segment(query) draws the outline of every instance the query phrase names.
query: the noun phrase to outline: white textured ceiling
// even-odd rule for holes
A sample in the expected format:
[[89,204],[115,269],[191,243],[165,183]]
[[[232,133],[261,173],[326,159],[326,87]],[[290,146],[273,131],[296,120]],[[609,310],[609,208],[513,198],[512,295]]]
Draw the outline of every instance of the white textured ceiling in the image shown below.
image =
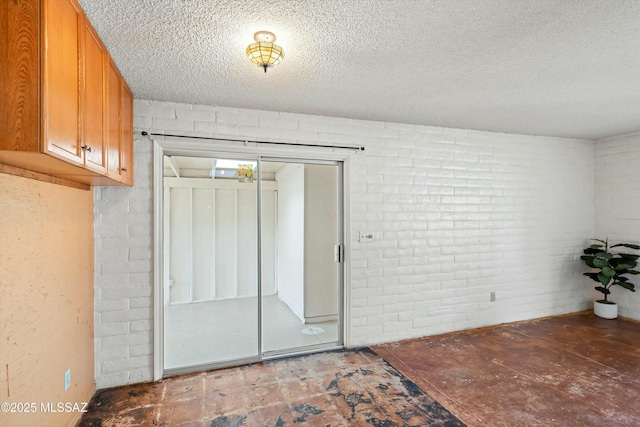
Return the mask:
[[[311,114],[494,131],[597,139],[640,130],[640,0],[284,0],[79,0],[132,89],[136,98]],[[271,30],[286,53],[283,62],[266,73],[248,61],[244,52],[257,30]]]

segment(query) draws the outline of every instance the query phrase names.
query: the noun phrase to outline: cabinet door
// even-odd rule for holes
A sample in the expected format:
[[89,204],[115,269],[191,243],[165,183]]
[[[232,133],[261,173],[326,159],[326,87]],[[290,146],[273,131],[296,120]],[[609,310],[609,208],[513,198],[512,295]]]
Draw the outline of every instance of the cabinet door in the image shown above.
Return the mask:
[[133,99],[133,95],[123,78],[121,80],[122,84],[121,95],[121,135],[120,158],[120,173],[122,177],[122,183],[129,185],[133,185]]
[[81,56],[83,65],[82,94],[83,123],[81,136],[82,148],[84,152],[86,167],[91,170],[106,175],[105,123],[106,119],[106,71],[105,67],[108,61],[108,53],[86,17],[83,21],[82,30],[83,43]]
[[80,165],[83,159],[79,136],[81,120],[80,97],[80,31],[84,14],[75,0],[44,0],[43,5],[43,30],[42,34],[43,46],[42,68],[43,72],[42,102],[41,106],[43,137],[42,151]]
[[113,61],[109,60],[107,68],[107,164],[107,175],[116,180],[121,181],[120,165],[121,125],[121,77],[119,72]]
[[0,38],[0,150],[40,152],[39,129],[39,99],[40,93],[39,76],[39,62],[40,52],[39,33],[40,15],[39,2],[34,0],[20,2],[0,1],[0,27],[2,31]]

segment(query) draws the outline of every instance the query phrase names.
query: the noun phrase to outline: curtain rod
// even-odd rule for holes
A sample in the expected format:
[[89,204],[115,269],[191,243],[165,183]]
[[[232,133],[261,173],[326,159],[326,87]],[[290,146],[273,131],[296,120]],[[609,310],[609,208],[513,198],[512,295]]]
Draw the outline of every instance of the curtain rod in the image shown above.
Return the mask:
[[322,148],[329,148],[348,149],[360,151],[365,151],[365,146],[350,146],[311,144],[304,144],[281,142],[264,141],[254,140],[243,140],[227,138],[220,138],[208,137],[194,136],[170,134],[158,133],[150,133],[145,130],[140,133],[144,136],[158,136],[169,137],[186,138],[219,141],[226,141],[247,143],[268,144],[276,145],[299,146]]

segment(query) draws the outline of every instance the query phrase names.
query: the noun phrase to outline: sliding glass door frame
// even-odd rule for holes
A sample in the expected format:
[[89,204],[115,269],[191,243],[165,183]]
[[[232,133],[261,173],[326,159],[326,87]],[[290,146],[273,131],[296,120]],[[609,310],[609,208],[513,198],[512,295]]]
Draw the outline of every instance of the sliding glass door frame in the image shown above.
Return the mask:
[[[262,162],[274,162],[315,165],[325,165],[337,167],[337,206],[338,218],[337,223],[339,240],[336,244],[340,247],[340,253],[344,254],[345,234],[344,183],[344,161],[324,160],[294,157],[292,158],[259,156],[257,169],[258,215],[258,271],[262,272],[262,217]],[[344,348],[344,279],[345,275],[344,258],[337,261],[339,274],[337,278],[338,310],[338,339],[333,343],[323,343],[271,351],[264,351],[263,329],[264,323],[262,304],[262,274],[258,274],[258,290],[260,301],[258,307],[260,354],[262,360],[266,360],[286,356],[302,354],[316,351]]]
[[[347,211],[349,201],[347,195],[349,158],[350,150],[338,150],[310,147],[276,147],[239,145],[231,143],[215,143],[199,141],[187,141],[168,138],[153,141],[154,244],[154,379],[158,380],[164,377],[188,372],[256,362],[294,354],[301,354],[325,349],[340,348],[348,345],[348,267],[344,261],[340,263],[338,340],[334,346],[322,345],[301,348],[297,351],[263,352],[262,309],[262,247],[261,242],[262,226],[261,213],[262,161],[278,161],[292,163],[327,164],[338,165],[339,181],[342,184],[338,186],[340,240],[344,253],[348,253],[347,239],[349,228]],[[257,293],[258,297],[258,337],[255,357],[224,362],[198,365],[182,368],[166,369],[164,365],[164,258],[164,204],[163,159],[165,155],[200,157],[232,157],[237,159],[257,162],[257,223],[258,243],[257,247],[258,273]]]

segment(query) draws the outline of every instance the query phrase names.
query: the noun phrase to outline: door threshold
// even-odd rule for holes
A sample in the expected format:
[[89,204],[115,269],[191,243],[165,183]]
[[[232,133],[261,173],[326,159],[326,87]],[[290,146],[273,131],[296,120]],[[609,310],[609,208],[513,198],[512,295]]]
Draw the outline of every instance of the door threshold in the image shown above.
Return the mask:
[[267,361],[271,360],[297,356],[328,351],[332,351],[344,349],[344,346],[339,344],[318,344],[320,345],[307,346],[307,347],[291,350],[263,352],[262,361]]
[[248,357],[250,358],[237,359],[229,361],[206,363],[175,368],[165,369],[161,378],[165,378],[179,375],[195,373],[234,367],[258,363],[262,361],[259,357]]
[[295,357],[310,354],[317,353],[340,350],[344,349],[344,346],[339,344],[320,344],[297,349],[293,351],[289,350],[285,351],[272,351],[263,353],[262,357],[253,357],[221,362],[207,363],[182,367],[167,369],[163,372],[162,379],[166,378],[176,376],[223,369],[228,368],[250,365],[263,362],[291,357]]

